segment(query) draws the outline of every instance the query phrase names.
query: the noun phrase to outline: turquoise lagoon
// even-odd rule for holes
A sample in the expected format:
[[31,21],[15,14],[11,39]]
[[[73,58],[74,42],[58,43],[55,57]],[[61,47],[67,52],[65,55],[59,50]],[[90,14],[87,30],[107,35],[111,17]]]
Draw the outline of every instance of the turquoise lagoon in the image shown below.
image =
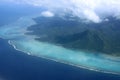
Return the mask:
[[[88,53],[90,52],[79,51],[67,49],[60,46],[55,45],[38,41],[34,39],[38,36],[24,34],[29,31],[27,31],[27,27],[28,27],[35,24],[33,17],[29,16],[26,17],[22,17],[15,22],[0,27],[0,37],[8,40],[9,44],[13,46],[15,49],[23,52],[29,54],[27,55],[31,55],[44,58],[67,64],[78,67],[86,68],[87,69],[97,71],[108,73],[120,74],[120,58],[118,58],[102,54]],[[36,17],[35,15],[34,17]]]

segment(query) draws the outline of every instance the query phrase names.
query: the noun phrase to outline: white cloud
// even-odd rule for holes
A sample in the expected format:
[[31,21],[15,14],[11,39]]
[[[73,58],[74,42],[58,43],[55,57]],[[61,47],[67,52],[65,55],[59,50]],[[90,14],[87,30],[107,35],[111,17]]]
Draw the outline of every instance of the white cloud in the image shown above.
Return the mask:
[[101,20],[97,14],[92,11],[86,10],[82,11],[84,12],[85,18],[96,23],[99,23]]
[[53,17],[54,15],[55,14],[49,11],[45,11],[41,13],[42,16],[47,17]]
[[68,12],[70,11],[73,15],[77,16],[83,19],[89,20],[95,22],[101,22],[102,19],[108,17],[108,16],[112,16],[118,18],[120,18],[120,0],[3,0],[6,1],[10,1],[20,3],[28,4],[40,7],[44,7],[53,12],[59,12],[57,11],[66,12],[64,11]]

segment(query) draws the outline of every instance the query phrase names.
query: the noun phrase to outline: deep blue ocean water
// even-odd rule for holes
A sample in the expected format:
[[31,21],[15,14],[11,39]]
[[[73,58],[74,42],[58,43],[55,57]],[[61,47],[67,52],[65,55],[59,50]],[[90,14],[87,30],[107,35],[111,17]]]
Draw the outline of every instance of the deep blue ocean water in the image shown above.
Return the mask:
[[[68,65],[60,63],[58,63],[54,61],[43,59],[39,57],[30,56],[22,52],[20,52],[16,50],[11,46],[9,45],[7,40],[1,39],[0,40],[0,78],[2,78],[6,80],[120,80],[120,76],[111,74],[108,74],[97,72],[84,69],[75,67]],[[39,9],[35,8],[30,8],[32,7],[23,5],[25,6],[8,5],[10,3],[6,3],[4,4],[0,4],[0,13],[1,11],[0,18],[0,25],[2,25],[10,23],[14,21],[20,17],[22,16],[29,15],[29,13],[34,12],[32,13],[40,12]]]
[[93,71],[88,70],[79,68],[64,64],[55,62],[55,61],[48,60],[32,56],[30,56],[24,53],[17,51],[11,46],[7,43],[7,40],[0,39],[0,75],[1,77],[6,79],[7,80],[120,80],[120,76],[111,74],[107,74]]

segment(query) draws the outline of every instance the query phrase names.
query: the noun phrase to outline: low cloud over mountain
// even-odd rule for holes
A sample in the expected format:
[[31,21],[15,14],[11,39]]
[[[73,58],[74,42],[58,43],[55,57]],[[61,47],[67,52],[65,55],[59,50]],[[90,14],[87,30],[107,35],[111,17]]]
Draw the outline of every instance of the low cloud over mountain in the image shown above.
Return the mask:
[[13,3],[26,4],[27,4],[39,7],[43,7],[47,9],[47,10],[52,12],[55,13],[60,12],[58,13],[70,12],[73,16],[77,16],[81,18],[82,19],[89,21],[91,21],[97,23],[98,23],[106,19],[107,19],[107,17],[111,16],[116,18],[119,19],[120,17],[120,0],[2,0],[4,1],[8,1]]

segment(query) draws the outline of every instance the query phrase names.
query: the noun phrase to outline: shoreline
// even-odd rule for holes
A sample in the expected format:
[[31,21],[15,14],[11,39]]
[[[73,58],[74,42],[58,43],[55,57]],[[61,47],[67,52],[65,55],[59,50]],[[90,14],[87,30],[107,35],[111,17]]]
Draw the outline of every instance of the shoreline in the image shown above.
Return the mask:
[[[8,40],[8,44],[12,46],[15,50],[22,52],[31,56],[34,56],[39,57],[45,59],[50,60],[61,63],[68,65],[75,66],[76,67],[85,69],[98,72],[112,74],[120,75],[120,73],[118,72],[106,71],[108,70],[105,71],[101,69],[97,69],[96,67],[93,67],[81,65],[78,63],[79,64],[75,63],[75,65],[73,62],[65,61],[58,59],[52,59],[48,57],[42,56],[38,55],[40,56],[34,55],[33,54],[32,52],[28,52],[24,50],[20,50],[20,49],[16,47],[17,46],[11,43],[12,39],[6,38],[5,36],[5,39],[2,35],[1,38],[3,39],[4,39]],[[24,39],[28,39],[26,38],[31,39],[35,39],[33,38],[38,36],[31,35],[33,36],[27,35],[25,33],[26,31],[27,33],[27,27],[28,27],[35,24],[34,21],[35,20],[29,20],[33,22],[33,23],[28,26],[24,27],[24,32],[23,31],[22,36],[27,37]],[[113,60],[116,61],[116,58],[115,60],[116,57],[114,57],[110,58],[112,57],[108,58],[110,57],[106,55],[102,55],[100,56],[104,58],[102,59],[108,59],[109,61],[109,58],[112,62]],[[22,26],[18,24],[18,27],[20,27]],[[24,19],[23,17],[19,20]],[[7,27],[8,27],[8,26],[7,25]],[[19,37],[19,36],[18,35],[18,37]],[[13,36],[13,38],[14,38],[14,37]]]
[[37,57],[44,59],[51,60],[59,63],[66,64],[67,65],[76,67],[88,70],[102,73],[109,74],[120,75],[120,73],[111,72],[109,71],[105,71],[98,69],[93,68],[91,67],[92,68],[89,67],[80,65],[74,64],[71,63],[58,60],[49,58],[43,56],[39,56],[33,55],[32,54],[31,52],[26,52],[19,49],[13,44],[12,45],[11,40],[8,40],[8,44],[12,46],[15,50],[22,52],[28,55]]

